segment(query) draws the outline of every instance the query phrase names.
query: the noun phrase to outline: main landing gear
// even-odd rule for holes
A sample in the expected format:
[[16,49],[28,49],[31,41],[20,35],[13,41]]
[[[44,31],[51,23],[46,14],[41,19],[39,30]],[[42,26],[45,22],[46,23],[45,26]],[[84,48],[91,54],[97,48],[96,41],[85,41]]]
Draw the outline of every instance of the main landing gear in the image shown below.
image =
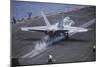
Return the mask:
[[68,33],[64,33],[62,34],[66,37],[64,38],[67,39],[69,38],[69,33],[67,32]]

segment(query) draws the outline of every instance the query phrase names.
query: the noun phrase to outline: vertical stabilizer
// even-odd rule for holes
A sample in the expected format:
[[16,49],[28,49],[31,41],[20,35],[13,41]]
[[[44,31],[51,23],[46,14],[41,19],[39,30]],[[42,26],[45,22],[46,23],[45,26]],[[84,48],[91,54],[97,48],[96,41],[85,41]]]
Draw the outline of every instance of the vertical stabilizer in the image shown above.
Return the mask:
[[41,11],[41,15],[42,15],[47,26],[50,27],[51,25],[47,18],[45,14]]

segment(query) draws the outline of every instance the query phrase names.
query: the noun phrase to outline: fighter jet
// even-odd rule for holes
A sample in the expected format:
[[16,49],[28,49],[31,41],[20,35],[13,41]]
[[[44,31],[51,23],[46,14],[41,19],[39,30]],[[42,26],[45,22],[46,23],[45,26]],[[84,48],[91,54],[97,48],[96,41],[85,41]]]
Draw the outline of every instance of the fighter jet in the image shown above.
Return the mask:
[[21,30],[24,31],[38,32],[43,32],[50,37],[56,35],[62,36],[63,35],[67,37],[65,38],[68,38],[70,33],[74,33],[83,32],[87,32],[88,30],[89,29],[78,27],[71,26],[75,23],[74,21],[69,18],[71,17],[68,17],[68,16],[63,19],[62,22],[59,22],[52,24],[51,25],[45,14],[43,13],[45,12],[41,12],[42,17],[43,17],[46,24],[46,26],[42,26],[30,27],[22,27]]

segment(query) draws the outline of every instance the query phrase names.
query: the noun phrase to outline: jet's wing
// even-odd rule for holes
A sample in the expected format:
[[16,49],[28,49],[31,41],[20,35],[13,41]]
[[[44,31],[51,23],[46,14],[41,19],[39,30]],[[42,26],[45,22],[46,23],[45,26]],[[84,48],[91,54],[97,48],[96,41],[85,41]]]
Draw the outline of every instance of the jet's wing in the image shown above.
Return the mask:
[[36,32],[34,31],[39,32],[43,32],[47,31],[47,30],[51,25],[46,16],[42,11],[41,14],[42,15],[47,26],[43,26],[31,27],[22,27],[21,30],[23,31],[27,31]]
[[45,14],[41,11],[41,15],[42,15],[47,26],[50,27],[51,25]]
[[76,32],[87,32],[88,30],[89,29],[78,27],[67,27],[63,29],[68,31],[64,31],[67,32],[71,33]]
[[37,32],[43,32],[47,31],[47,26],[39,26],[35,27],[22,27],[21,30],[24,31]]

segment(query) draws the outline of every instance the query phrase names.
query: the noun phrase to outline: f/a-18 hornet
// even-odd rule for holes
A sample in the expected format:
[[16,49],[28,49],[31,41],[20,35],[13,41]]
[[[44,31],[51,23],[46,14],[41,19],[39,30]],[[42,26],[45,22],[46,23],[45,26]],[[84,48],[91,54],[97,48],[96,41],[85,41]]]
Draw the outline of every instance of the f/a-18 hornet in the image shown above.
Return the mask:
[[43,32],[50,37],[54,35],[58,35],[59,33],[59,36],[63,36],[62,35],[66,36],[67,39],[69,37],[69,33],[74,33],[83,32],[87,32],[88,30],[88,29],[80,27],[76,27],[72,26],[75,22],[74,21],[69,18],[71,17],[68,17],[68,16],[63,19],[62,22],[58,22],[53,24],[50,24],[50,23],[46,16],[42,11],[41,13],[42,17],[43,17],[46,24],[46,26],[42,26],[30,27],[22,27],[21,30],[24,31],[37,32]]

